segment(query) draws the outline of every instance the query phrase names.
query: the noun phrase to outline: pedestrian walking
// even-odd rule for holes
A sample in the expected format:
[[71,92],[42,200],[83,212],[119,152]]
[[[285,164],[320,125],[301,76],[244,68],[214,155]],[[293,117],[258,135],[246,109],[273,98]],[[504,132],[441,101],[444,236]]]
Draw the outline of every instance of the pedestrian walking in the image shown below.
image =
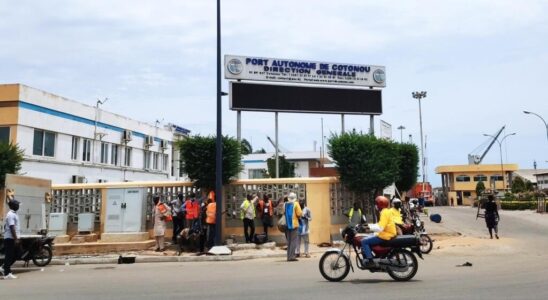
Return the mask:
[[300,250],[302,242],[304,243],[304,251],[303,256],[310,259],[309,248],[309,234],[310,232],[309,223],[312,219],[311,210],[307,207],[306,200],[301,200],[300,204],[302,208],[302,215],[299,220],[299,234],[297,251],[296,256],[299,257],[301,252]]
[[17,279],[17,277],[12,273],[11,268],[16,259],[17,253],[17,249],[19,246],[20,229],[20,225],[19,218],[17,214],[20,204],[17,200],[13,199],[8,202],[8,206],[10,209],[6,215],[5,219],[3,235],[4,235],[4,249],[5,255],[3,267],[2,274],[4,279]]
[[156,247],[155,252],[164,252],[164,240],[166,228],[166,219],[169,213],[166,205],[160,202],[160,196],[154,196],[153,199],[154,206],[153,209],[154,231],[154,235],[156,243]]
[[257,195],[252,195],[248,194],[246,198],[243,202],[240,207],[240,217],[243,221],[244,230],[244,234],[246,243],[252,243],[255,231],[255,227],[254,220],[256,216],[255,206],[258,199]]
[[272,202],[269,198],[267,194],[264,194],[262,199],[260,200],[259,201],[258,206],[259,214],[263,227],[263,231],[265,235],[265,240],[268,240],[268,229],[269,227],[273,227],[273,207]]
[[492,195],[488,195],[488,201],[486,202],[484,206],[485,212],[484,214],[486,223],[490,236],[491,239],[493,239],[493,230],[495,231],[495,235],[496,239],[499,239],[498,232],[498,223],[500,219],[498,212],[497,205],[495,201],[494,200],[494,196]]
[[291,192],[288,196],[288,201],[284,205],[284,209],[287,227],[285,234],[287,242],[287,261],[297,261],[296,254],[296,250],[298,246],[297,242],[298,242],[299,219],[302,215],[302,211],[300,206],[297,201],[297,197],[295,193]]

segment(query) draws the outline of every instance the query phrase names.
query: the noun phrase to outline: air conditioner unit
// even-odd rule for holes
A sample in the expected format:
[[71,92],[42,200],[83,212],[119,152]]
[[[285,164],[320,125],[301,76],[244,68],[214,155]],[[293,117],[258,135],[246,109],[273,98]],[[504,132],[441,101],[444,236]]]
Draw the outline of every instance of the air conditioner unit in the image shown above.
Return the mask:
[[86,180],[84,176],[74,175],[72,177],[72,183],[85,183]]
[[94,213],[82,213],[78,214],[78,232],[88,232],[90,233],[94,231],[95,215]]
[[168,145],[168,141],[163,139],[161,140],[160,141],[160,148],[164,150],[167,149]]
[[125,130],[123,131],[122,140],[124,142],[128,142],[132,140],[132,131],[130,130]]
[[145,136],[145,146],[153,146],[154,142],[154,137],[152,136]]

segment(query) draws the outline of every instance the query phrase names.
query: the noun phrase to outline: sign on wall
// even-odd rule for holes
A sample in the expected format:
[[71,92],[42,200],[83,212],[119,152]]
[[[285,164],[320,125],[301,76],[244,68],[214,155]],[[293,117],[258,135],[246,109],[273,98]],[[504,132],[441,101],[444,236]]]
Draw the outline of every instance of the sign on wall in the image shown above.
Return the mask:
[[392,139],[392,125],[389,123],[382,120],[380,120],[380,137],[385,139],[390,140]]
[[340,63],[331,63],[311,61],[286,59],[225,55],[225,79],[284,82],[302,84],[345,85],[349,86],[382,87],[386,87],[385,66],[363,65]]

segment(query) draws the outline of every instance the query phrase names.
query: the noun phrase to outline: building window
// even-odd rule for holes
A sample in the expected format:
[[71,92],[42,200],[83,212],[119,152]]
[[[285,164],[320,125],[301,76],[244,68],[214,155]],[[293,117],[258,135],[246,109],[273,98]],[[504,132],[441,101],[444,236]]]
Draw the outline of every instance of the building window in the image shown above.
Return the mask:
[[169,160],[169,156],[166,154],[164,154],[163,157],[163,162],[162,169],[163,171],[167,171],[168,170]]
[[154,170],[158,170],[159,168],[159,162],[160,154],[158,153],[154,153],[153,156],[153,168]]
[[118,165],[119,147],[118,145],[114,144],[112,144],[111,149],[111,164],[116,166]]
[[33,151],[33,155],[44,156],[54,157],[55,151],[55,133],[42,130],[35,129],[34,132]]
[[130,167],[131,165],[132,148],[128,147],[126,147],[124,153],[124,166]]
[[248,169],[249,179],[258,179],[265,178],[266,172],[266,170],[264,169]]
[[503,181],[503,177],[502,176],[497,174],[498,175],[492,175],[490,178],[491,181]]
[[10,127],[0,127],[0,143],[8,143],[11,141],[9,140],[10,134]]
[[100,162],[104,164],[107,164],[108,162],[108,151],[109,147],[108,143],[101,142],[101,158]]
[[471,192],[467,191],[464,191],[463,194],[464,197],[471,197]]
[[89,139],[83,139],[82,156],[82,161],[88,162],[91,161],[91,140]]
[[144,155],[143,168],[146,169],[150,169],[151,156],[151,152],[146,150],[144,151]]
[[466,175],[460,175],[456,177],[456,181],[459,182],[470,182],[470,177]]
[[78,159],[79,147],[79,137],[73,136],[72,139],[72,143],[71,158],[72,160],[76,160]]
[[474,176],[474,181],[476,182],[483,181],[487,181],[487,177],[484,175],[478,175]]

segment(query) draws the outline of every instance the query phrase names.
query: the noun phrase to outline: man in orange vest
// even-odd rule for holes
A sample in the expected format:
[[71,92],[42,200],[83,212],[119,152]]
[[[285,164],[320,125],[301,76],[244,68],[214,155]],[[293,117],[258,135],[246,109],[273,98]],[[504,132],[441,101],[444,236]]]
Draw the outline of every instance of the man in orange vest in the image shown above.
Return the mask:
[[260,200],[258,204],[259,208],[259,215],[262,222],[265,236],[265,240],[268,240],[268,228],[273,226],[272,221],[273,211],[273,207],[272,202],[269,198],[267,194],[264,194],[262,199]]
[[205,222],[206,226],[207,238],[206,247],[210,249],[214,245],[216,229],[216,203],[214,199],[208,198],[207,201],[206,214],[206,218]]
[[184,209],[186,212],[186,227],[192,230],[192,226],[194,222],[198,217],[199,213],[199,206],[195,198],[196,197],[194,193],[191,193],[189,198],[185,201]]

